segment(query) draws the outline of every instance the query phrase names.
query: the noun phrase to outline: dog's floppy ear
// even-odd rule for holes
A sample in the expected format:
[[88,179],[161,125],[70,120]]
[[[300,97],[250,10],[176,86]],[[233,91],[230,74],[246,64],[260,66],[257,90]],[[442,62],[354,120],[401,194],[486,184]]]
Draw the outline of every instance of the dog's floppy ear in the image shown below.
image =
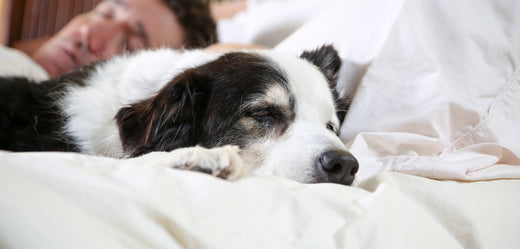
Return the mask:
[[199,127],[206,112],[209,92],[209,80],[203,75],[193,69],[185,72],[176,77],[162,89],[154,97],[121,109],[116,116],[118,126],[124,152],[132,157],[138,156],[153,151],[170,151],[174,149],[196,145],[200,140],[202,129]]
[[299,57],[312,63],[318,67],[327,79],[332,89],[336,87],[338,74],[339,70],[341,66],[341,60],[335,48],[331,45],[323,45],[323,46],[314,50],[310,51],[304,51]]

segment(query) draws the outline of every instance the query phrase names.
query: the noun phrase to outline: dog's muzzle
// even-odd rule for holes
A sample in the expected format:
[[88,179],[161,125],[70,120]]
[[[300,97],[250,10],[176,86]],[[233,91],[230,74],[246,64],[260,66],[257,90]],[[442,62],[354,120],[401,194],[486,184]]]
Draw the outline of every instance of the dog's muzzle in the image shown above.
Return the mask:
[[317,166],[321,171],[325,173],[328,182],[339,183],[339,184],[350,185],[354,181],[355,175],[358,171],[359,167],[358,161],[347,151],[341,150],[335,150],[326,152],[320,155],[317,161]]

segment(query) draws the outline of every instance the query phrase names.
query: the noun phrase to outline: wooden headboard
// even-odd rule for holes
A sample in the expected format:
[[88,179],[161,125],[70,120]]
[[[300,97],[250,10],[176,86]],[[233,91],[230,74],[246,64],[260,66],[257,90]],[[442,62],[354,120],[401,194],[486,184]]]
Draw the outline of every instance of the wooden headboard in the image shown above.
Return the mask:
[[23,50],[32,50],[34,46],[38,46],[43,40],[59,31],[70,19],[79,14],[90,10],[102,0],[3,0],[3,5],[10,7],[10,16],[6,19],[10,22],[8,23],[9,31],[7,34],[6,45],[16,47]]

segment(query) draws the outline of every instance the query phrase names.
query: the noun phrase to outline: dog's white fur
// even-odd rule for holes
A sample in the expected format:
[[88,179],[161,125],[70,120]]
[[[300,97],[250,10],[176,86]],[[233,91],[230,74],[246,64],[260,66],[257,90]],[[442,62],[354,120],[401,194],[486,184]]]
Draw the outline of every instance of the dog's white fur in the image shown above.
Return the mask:
[[[346,149],[342,142],[332,131],[325,129],[326,122],[332,122],[338,130],[339,121],[336,115],[331,91],[325,78],[314,65],[302,60],[276,55],[270,55],[286,72],[289,80],[290,90],[297,98],[295,109],[296,117],[282,138],[259,144],[253,149],[264,153],[262,165],[255,170],[256,175],[278,175],[294,179],[299,179],[304,182],[308,180],[315,168],[315,161],[319,154],[325,151],[335,149]],[[285,95],[284,91],[279,91],[277,95]],[[279,98],[285,101],[286,96]]]
[[102,66],[96,68],[96,72],[87,81],[88,87],[71,86],[60,106],[69,118],[66,131],[80,143],[80,150],[84,153],[114,157],[120,157],[124,156],[117,126],[114,117],[120,109],[138,101],[146,99],[154,95],[175,76],[187,68],[200,65],[215,58],[219,55],[206,53],[200,50],[196,50],[188,52],[181,52],[169,49],[160,49],[153,51],[144,51],[131,55],[117,57],[108,61]]
[[[200,50],[182,52],[166,49],[160,49],[153,51],[145,51],[132,55],[122,56],[108,61],[102,66],[98,66],[95,72],[87,81],[88,87],[71,86],[60,104],[69,121],[66,127],[66,132],[79,143],[80,150],[85,153],[115,157],[124,157],[118,130],[114,117],[120,109],[136,102],[153,96],[176,75],[188,68],[200,65],[217,58],[219,54],[208,53]],[[331,123],[338,129],[339,124],[332,95],[327,82],[316,66],[304,60],[285,56],[271,51],[253,51],[277,63],[287,74],[291,93],[296,97],[295,118],[282,137],[268,138],[245,149],[243,156],[244,162],[256,166],[255,173],[260,175],[273,174],[287,177],[304,182],[311,182],[316,158],[325,151],[337,149],[345,150],[344,145],[333,131],[326,129],[327,123]],[[286,103],[290,100],[285,90],[274,88],[269,90],[267,95],[271,102]]]

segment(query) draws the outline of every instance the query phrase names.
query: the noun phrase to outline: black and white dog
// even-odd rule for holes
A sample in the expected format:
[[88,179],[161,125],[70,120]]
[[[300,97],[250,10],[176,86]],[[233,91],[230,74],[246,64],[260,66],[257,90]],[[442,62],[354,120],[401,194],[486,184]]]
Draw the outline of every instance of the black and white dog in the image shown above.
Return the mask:
[[162,49],[121,56],[91,65],[58,78],[36,84],[24,78],[4,78],[0,80],[0,149],[15,151],[68,151],[124,158],[145,155],[161,156],[169,153],[149,153],[156,151],[178,153],[171,167],[201,170],[228,179],[240,177],[245,171],[260,175],[273,174],[308,183],[321,182],[352,183],[358,168],[357,160],[347,151],[338,136],[338,129],[349,104],[333,90],[341,62],[333,46],[324,46],[316,50],[302,53],[301,58],[288,57],[269,50],[231,52],[223,54],[210,53],[199,50],[181,52],[167,49]]

